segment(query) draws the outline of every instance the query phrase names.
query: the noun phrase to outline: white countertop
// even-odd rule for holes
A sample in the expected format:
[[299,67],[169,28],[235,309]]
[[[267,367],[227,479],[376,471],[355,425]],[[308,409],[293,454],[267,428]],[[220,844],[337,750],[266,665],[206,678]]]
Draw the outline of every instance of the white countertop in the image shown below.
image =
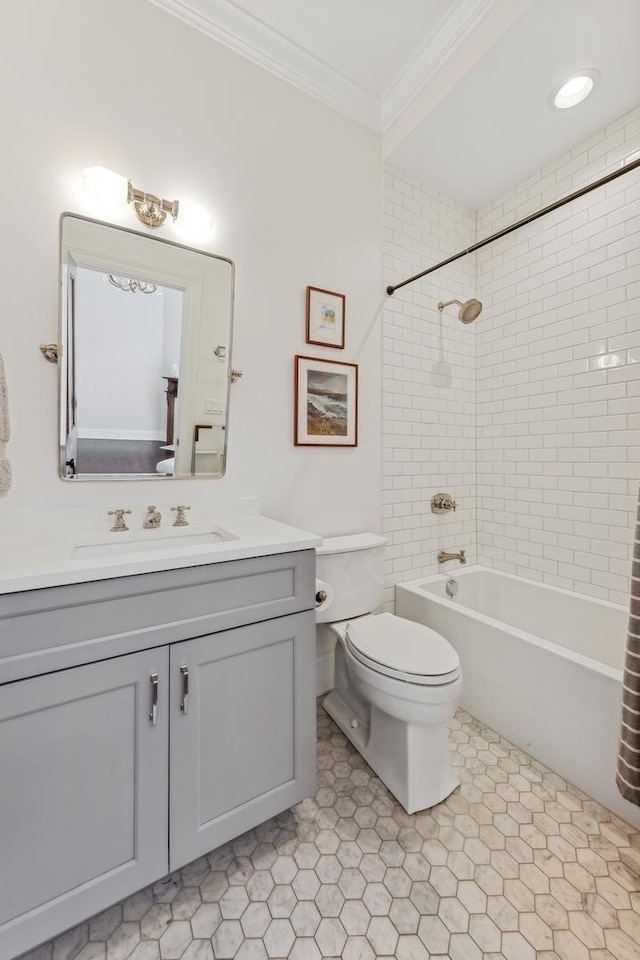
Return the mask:
[[[169,523],[159,530],[132,529],[126,532],[109,532],[97,534],[73,532],[6,536],[0,538],[0,594],[97,580],[276,554],[317,547],[322,543],[322,537],[256,514],[190,522],[187,527],[175,528]],[[216,533],[229,539],[214,539]],[[205,542],[210,534],[212,542]],[[116,556],[109,554],[118,549]]]

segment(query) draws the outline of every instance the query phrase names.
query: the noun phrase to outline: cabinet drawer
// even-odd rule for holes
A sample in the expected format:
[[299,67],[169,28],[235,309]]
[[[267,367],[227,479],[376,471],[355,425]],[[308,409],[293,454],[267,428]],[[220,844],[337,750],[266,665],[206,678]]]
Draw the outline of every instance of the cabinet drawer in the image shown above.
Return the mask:
[[307,550],[265,557],[219,563],[24,592],[0,596],[0,683],[19,679],[237,627],[311,609],[314,597],[315,551]]

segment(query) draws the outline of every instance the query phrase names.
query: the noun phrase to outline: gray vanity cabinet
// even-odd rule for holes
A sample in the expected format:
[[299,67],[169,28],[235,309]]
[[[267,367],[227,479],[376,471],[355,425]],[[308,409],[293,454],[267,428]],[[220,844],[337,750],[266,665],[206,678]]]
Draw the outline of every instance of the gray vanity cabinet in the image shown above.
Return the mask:
[[170,868],[176,869],[299,801],[303,785],[303,794],[312,792],[315,778],[314,721],[314,695],[300,696],[314,675],[314,647],[308,641],[310,614],[298,614],[179,644],[171,647],[172,715],[170,729],[170,807],[171,811]]
[[[167,794],[168,679],[169,650],[159,648],[5,685],[0,691],[0,957],[9,958],[118,900],[124,891],[133,892],[167,872],[167,805],[157,800]],[[150,722],[153,695],[151,676],[159,676],[156,724]]]
[[315,553],[306,551],[0,595],[0,959],[9,960],[304,799],[315,790]]

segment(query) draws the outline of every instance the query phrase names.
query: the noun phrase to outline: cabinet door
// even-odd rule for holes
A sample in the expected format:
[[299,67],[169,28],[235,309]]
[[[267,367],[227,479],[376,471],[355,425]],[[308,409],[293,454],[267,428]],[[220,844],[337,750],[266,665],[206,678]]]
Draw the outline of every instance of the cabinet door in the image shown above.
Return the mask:
[[[133,892],[167,872],[168,650],[161,648],[0,686],[0,957],[13,957]],[[158,677],[157,723],[151,718],[155,673]]]
[[170,866],[172,871],[303,799],[315,791],[315,621],[313,610],[173,645],[171,651],[170,798]]

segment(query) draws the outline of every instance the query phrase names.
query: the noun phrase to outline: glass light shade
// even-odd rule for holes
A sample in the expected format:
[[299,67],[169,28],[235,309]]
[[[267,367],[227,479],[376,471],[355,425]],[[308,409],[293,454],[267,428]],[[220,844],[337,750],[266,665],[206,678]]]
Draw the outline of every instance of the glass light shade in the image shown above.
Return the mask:
[[101,209],[107,210],[125,206],[127,202],[128,179],[102,166],[88,167],[83,172],[83,187],[85,195],[90,201]]
[[176,231],[187,240],[194,241],[202,241],[209,237],[213,227],[213,223],[211,215],[205,208],[198,204],[194,203],[180,201],[178,216],[176,223]]
[[572,78],[561,86],[557,91],[554,96],[553,102],[555,107],[559,109],[567,109],[577,105],[581,102],[592,92],[594,85],[594,78],[587,74],[582,74]]

